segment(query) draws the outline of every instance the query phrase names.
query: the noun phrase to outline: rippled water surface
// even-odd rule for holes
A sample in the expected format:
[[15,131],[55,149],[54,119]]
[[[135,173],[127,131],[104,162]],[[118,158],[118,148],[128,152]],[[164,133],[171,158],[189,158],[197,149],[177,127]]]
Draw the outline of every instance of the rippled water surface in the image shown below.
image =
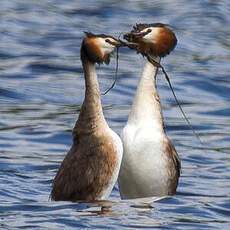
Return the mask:
[[[75,228],[136,229],[140,228],[187,229],[230,229],[230,144],[230,74],[230,4],[228,0],[213,1],[201,0],[126,1],[52,0],[48,1],[16,0],[1,0],[0,5],[0,160],[0,229],[68,229]],[[120,201],[118,188],[114,188],[111,198],[112,203],[103,204],[112,208],[100,212],[100,204],[81,204],[66,202],[53,202],[49,201],[52,180],[59,165],[71,144],[71,131],[77,118],[84,94],[84,82],[79,54],[79,50],[84,30],[99,33],[110,33],[115,36],[124,31],[128,31],[135,22],[163,22],[172,25],[178,38],[178,45],[175,51],[162,61],[170,76],[172,83],[186,113],[204,142],[206,149],[200,146],[183,119],[162,74],[159,75],[158,87],[161,98],[168,135],[173,141],[182,160],[182,173],[177,195],[173,197],[154,202],[134,201]],[[104,113],[110,125],[115,131],[120,132],[126,121],[144,61],[143,58],[128,50],[121,48],[119,66],[119,79],[115,87],[110,93],[103,97]],[[114,76],[115,62],[114,58],[110,65],[98,68],[101,89],[105,90],[111,83]]]

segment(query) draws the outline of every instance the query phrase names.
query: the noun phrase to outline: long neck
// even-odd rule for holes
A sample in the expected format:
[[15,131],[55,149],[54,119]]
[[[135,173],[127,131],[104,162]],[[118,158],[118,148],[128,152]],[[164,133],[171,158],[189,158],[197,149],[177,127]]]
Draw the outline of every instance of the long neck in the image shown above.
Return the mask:
[[146,64],[145,64],[143,72],[140,80],[138,86],[137,90],[128,120],[129,124],[130,123],[138,124],[142,126],[154,127],[154,129],[158,131],[163,132],[164,128],[163,120],[160,101],[159,94],[158,96],[156,85],[156,76],[158,71],[158,67],[153,66],[148,60]]
[[78,120],[77,121],[73,131],[74,135],[87,134],[91,133],[101,128],[106,127],[107,127],[107,124],[104,118],[101,102],[99,84],[97,78],[95,63],[90,62],[87,58],[88,57],[86,57],[82,59],[83,68],[85,80],[85,96],[84,101],[82,105]]

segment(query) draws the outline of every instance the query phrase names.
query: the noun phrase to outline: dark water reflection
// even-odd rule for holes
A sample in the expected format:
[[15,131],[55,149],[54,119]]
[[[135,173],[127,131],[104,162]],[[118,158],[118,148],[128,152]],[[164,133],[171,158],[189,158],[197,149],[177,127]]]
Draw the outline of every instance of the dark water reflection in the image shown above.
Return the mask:
[[[230,92],[229,79],[230,43],[229,15],[230,5],[229,1],[190,1],[186,0],[178,1],[88,1],[68,1],[61,0],[41,1],[19,0],[2,0],[0,10],[0,117],[0,229],[60,229],[83,228],[128,229],[132,228],[197,229],[229,229],[230,203],[230,175],[229,171],[230,165],[230,125]],[[179,40],[177,49],[162,62],[170,75],[176,92],[186,112],[206,145],[207,149],[201,148],[182,118],[162,75],[159,76],[159,87],[168,134],[173,141],[182,159],[182,175],[177,195],[154,203],[141,201],[134,203],[130,201],[120,202],[117,186],[113,191],[111,199],[115,203],[103,204],[112,208],[101,211],[102,204],[75,204],[67,202],[48,202],[52,181],[59,164],[71,143],[71,131],[80,108],[84,93],[84,84],[79,56],[80,43],[83,35],[82,31],[107,32],[117,36],[123,31],[128,31],[135,22],[159,22],[172,24]],[[120,54],[119,79],[116,86],[103,100],[104,109],[107,120],[115,131],[120,132],[126,121],[129,110],[144,60],[130,51],[122,49]],[[110,66],[100,66],[99,71],[100,84],[103,91],[111,84],[114,75],[115,61],[113,60]]]

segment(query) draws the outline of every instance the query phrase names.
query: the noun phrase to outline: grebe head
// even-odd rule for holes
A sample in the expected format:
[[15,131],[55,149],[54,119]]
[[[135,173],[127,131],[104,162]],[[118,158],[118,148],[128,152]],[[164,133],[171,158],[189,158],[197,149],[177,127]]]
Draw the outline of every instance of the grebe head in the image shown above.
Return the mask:
[[146,56],[149,55],[157,57],[163,57],[169,54],[175,47],[177,43],[177,39],[174,33],[166,24],[159,23],[155,23],[153,24],[136,24],[131,32],[124,35],[124,39],[134,44],[134,47],[131,46],[131,48],[136,48],[137,52],[141,53]]
[[113,52],[115,48],[121,46],[122,44],[120,41],[109,35],[101,34],[95,34],[87,32],[85,32],[86,35],[82,43],[81,52],[81,57],[82,61],[86,56],[90,62],[97,63],[99,64],[104,63],[109,64],[110,60],[110,56]]

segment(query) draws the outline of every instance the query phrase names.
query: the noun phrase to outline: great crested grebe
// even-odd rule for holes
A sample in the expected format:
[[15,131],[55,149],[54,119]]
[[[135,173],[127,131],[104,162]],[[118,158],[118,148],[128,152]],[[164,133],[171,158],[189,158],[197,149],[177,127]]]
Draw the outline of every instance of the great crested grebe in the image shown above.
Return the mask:
[[73,143],[71,148],[65,157],[54,179],[51,195],[51,199],[57,201],[61,200],[70,201],[76,201],[80,200],[89,201],[107,199],[110,194],[118,176],[122,157],[123,150],[122,143],[118,135],[110,129],[104,117],[101,103],[99,86],[96,71],[96,63],[104,63],[108,64],[110,59],[110,55],[116,47],[122,45],[119,41],[112,37],[103,34],[97,35],[90,33],[86,33],[86,36],[83,40],[81,47],[81,58],[85,80],[85,96],[78,119],[73,130]]
[[137,24],[132,31],[124,36],[125,39],[136,45],[135,49],[142,54],[147,57],[147,62],[144,67],[142,75],[138,85],[135,97],[127,123],[122,132],[121,139],[122,137],[124,152],[118,181],[121,197],[123,199],[128,199],[155,196],[165,196],[175,194],[180,174],[180,160],[174,147],[165,132],[161,108],[160,99],[157,92],[156,83],[157,72],[161,57],[164,57],[172,51],[176,45],[177,40],[172,30],[165,25],[160,23],[153,24]]

